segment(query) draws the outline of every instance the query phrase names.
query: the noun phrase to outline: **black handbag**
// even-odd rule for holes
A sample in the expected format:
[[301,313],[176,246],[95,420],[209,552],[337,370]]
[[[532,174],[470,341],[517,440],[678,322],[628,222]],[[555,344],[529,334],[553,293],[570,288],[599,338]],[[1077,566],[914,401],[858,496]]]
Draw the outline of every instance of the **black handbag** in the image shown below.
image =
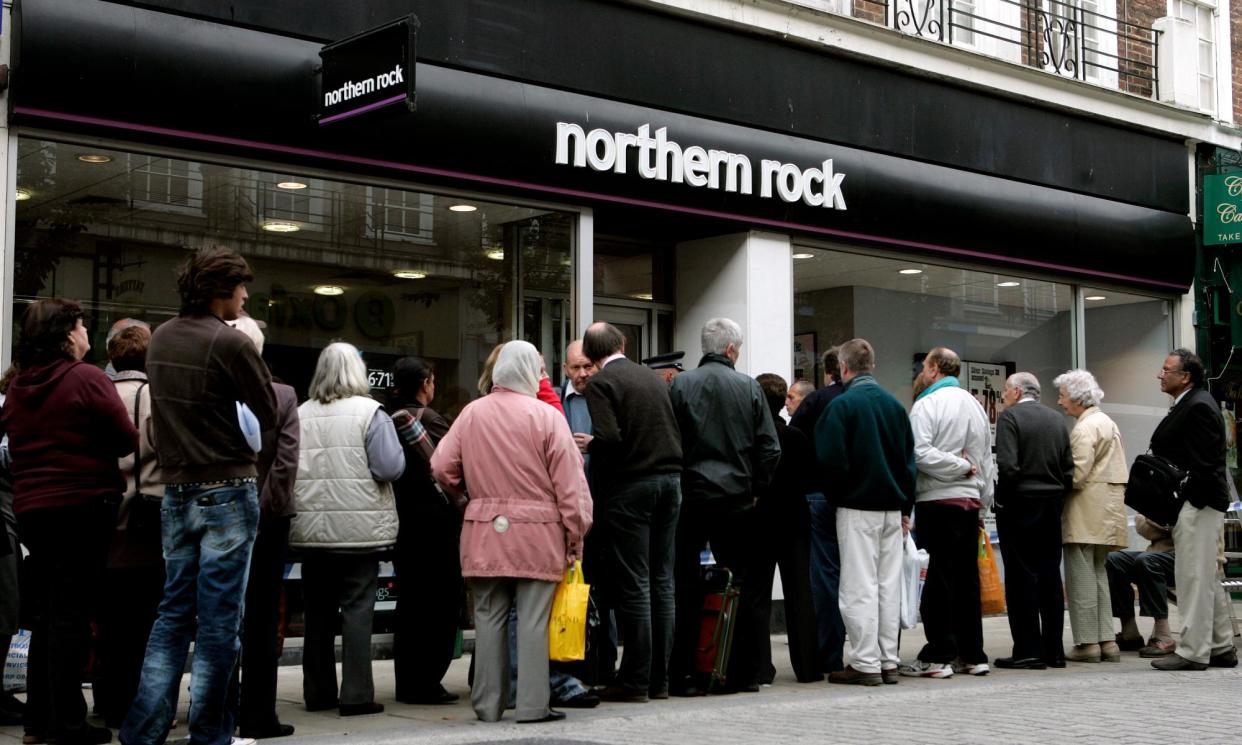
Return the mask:
[[1149,452],[1138,456],[1131,469],[1125,491],[1124,503],[1153,522],[1167,527],[1175,524],[1185,499],[1184,493],[1189,473],[1167,459]]

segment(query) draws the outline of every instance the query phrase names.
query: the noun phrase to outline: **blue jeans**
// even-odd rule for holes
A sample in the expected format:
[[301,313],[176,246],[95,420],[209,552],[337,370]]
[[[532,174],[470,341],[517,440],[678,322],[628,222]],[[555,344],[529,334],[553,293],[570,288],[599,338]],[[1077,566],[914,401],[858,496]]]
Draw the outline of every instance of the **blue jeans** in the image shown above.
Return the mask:
[[843,671],[843,648],[845,637],[845,629],[839,606],[840,557],[836,533],[836,521],[835,508],[828,502],[823,494],[818,492],[807,495],[811,518],[811,581],[813,601],[818,628],[818,638],[823,672]]
[[250,561],[259,518],[256,484],[253,480],[234,479],[220,484],[167,487],[161,508],[162,540],[166,571],[164,594],[147,647],[139,689],[118,736],[123,745],[156,745],[163,743],[176,710],[178,694],[191,640],[195,642],[190,695],[189,730],[192,745],[228,745],[234,730],[233,716],[227,705],[227,693],[240,648],[239,629]]

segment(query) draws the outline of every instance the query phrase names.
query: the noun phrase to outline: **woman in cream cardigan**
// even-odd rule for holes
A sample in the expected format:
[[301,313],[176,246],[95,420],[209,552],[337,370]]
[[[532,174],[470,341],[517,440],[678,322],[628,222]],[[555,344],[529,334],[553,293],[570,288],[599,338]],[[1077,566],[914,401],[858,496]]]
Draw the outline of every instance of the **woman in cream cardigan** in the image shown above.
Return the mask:
[[1066,583],[1071,625],[1075,646],[1066,656],[1066,660],[1084,662],[1120,662],[1120,651],[1115,641],[1106,560],[1111,550],[1125,547],[1128,543],[1124,501],[1124,490],[1128,475],[1126,457],[1117,425],[1097,407],[1104,395],[1092,374],[1084,370],[1071,370],[1053,379],[1060,392],[1058,404],[1077,420],[1070,437],[1074,465],[1073,488],[1066,497],[1062,523]]

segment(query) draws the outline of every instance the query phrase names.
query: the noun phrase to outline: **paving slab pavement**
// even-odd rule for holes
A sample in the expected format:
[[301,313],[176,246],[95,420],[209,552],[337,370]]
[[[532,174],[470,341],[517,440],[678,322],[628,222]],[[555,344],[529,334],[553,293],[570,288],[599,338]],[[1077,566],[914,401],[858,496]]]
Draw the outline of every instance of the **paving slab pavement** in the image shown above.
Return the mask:
[[[576,745],[580,743],[639,743],[643,745],[695,745],[798,742],[935,743],[1136,743],[1141,742],[1242,743],[1242,668],[1194,673],[1166,673],[1153,670],[1137,653],[1125,653],[1121,663],[1071,664],[1064,670],[1030,671],[995,670],[983,678],[960,675],[941,680],[903,678],[897,686],[866,687],[795,683],[784,636],[773,637],[773,658],[778,670],[776,682],[757,693],[655,701],[645,704],[603,704],[594,710],[567,710],[568,720],[554,724],[516,725],[510,712],[500,724],[478,723],[469,707],[466,680],[469,656],[454,662],[444,682],[448,690],[462,694],[462,702],[447,706],[415,706],[395,703],[391,660],[375,662],[376,695],[387,711],[379,715],[341,719],[335,712],[306,712],[302,706],[300,666],[282,667],[279,673],[279,717],[297,728],[296,735],[276,741],[284,745],[393,745],[404,743],[459,745],[494,742]],[[991,658],[1010,654],[1007,619],[997,617],[984,620],[985,646]],[[924,641],[921,628],[903,634],[903,659],[910,660]],[[20,742],[21,728],[1,728],[0,745]],[[185,723],[170,734],[169,743],[185,742]],[[179,710],[184,723],[185,700]]]

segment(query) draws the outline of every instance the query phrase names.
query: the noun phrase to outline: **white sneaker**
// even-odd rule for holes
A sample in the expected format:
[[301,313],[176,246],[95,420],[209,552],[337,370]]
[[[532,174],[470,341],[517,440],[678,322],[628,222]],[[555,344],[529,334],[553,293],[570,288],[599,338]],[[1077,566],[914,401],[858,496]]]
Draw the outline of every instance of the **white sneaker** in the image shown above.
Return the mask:
[[987,675],[990,671],[990,666],[986,663],[967,664],[960,661],[954,662],[952,667],[955,673],[966,674],[976,676],[980,676]]
[[907,665],[902,665],[899,669],[900,674],[904,676],[911,677],[946,678],[953,676],[954,670],[951,665],[943,663],[931,663],[919,660],[917,660]]

